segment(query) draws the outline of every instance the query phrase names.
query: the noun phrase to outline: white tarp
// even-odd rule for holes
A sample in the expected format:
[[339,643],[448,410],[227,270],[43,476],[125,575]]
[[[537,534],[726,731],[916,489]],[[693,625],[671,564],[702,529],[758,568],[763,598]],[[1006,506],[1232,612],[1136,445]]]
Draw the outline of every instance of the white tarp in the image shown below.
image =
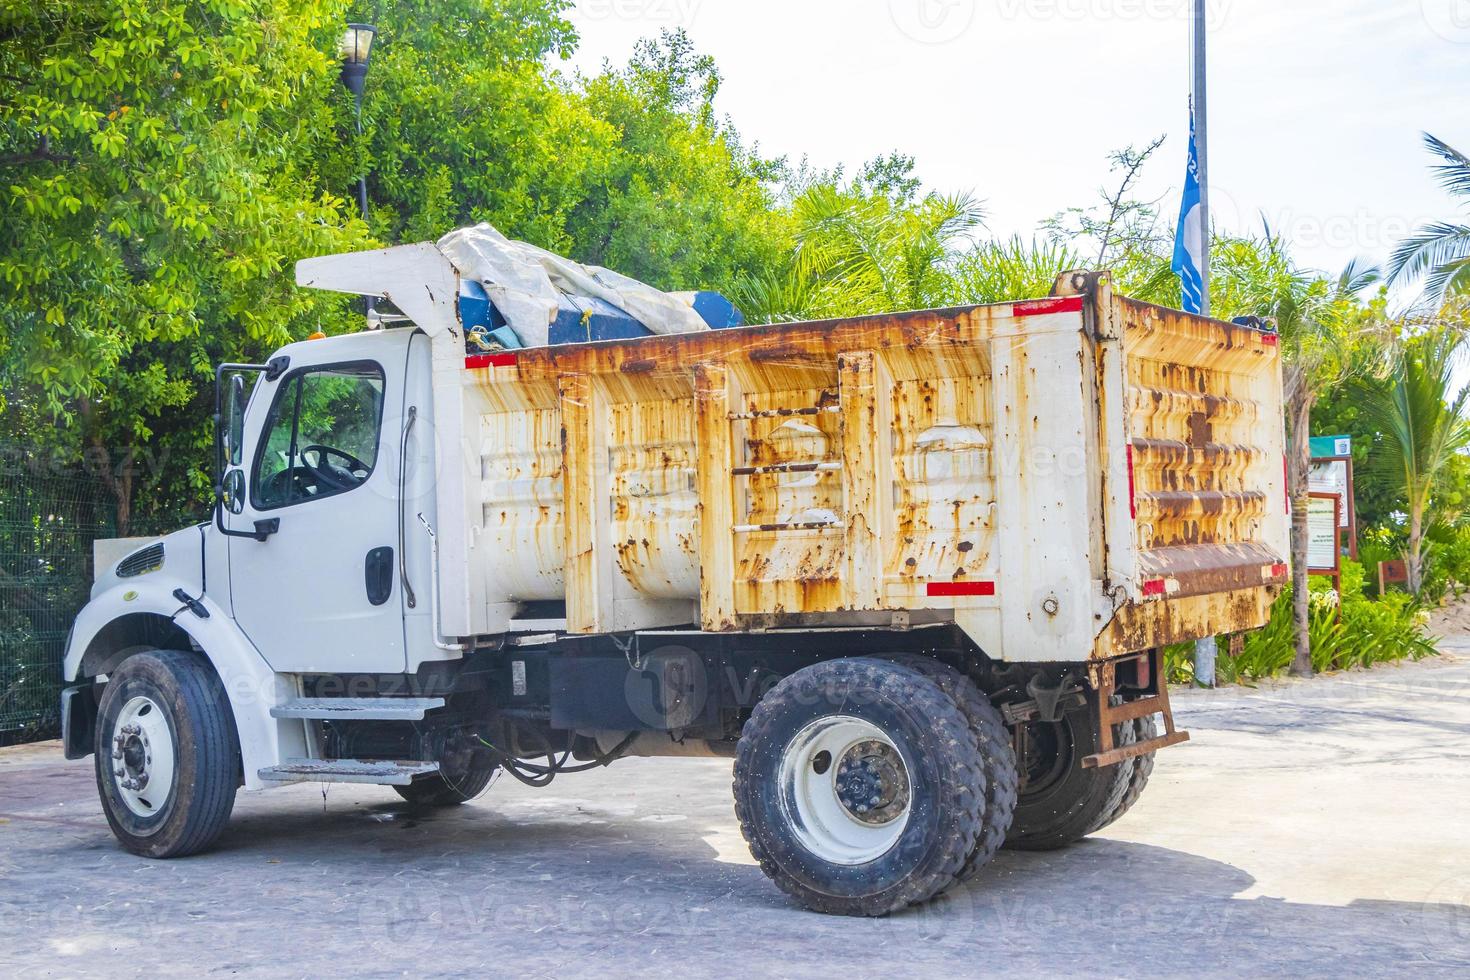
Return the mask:
[[557,314],[560,294],[598,298],[627,312],[658,335],[709,330],[708,326],[687,302],[636,280],[599,267],[586,266],[527,243],[511,240],[486,223],[448,233],[436,244],[463,277],[480,282],[492,302],[525,345],[532,347],[547,345],[550,326]]

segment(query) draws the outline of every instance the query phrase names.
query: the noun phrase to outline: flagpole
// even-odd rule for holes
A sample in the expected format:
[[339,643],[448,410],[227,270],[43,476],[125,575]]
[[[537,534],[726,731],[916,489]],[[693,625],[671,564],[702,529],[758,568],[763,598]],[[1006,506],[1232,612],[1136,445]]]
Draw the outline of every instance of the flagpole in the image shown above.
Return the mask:
[[1209,249],[1211,230],[1208,171],[1207,54],[1206,7],[1208,0],[1194,0],[1194,9],[1192,27],[1193,47],[1192,70],[1192,100],[1198,163],[1198,177],[1204,242],[1199,262],[1202,286],[1201,291],[1202,315],[1211,316],[1209,273],[1210,269]]
[[[1206,0],[1193,0],[1192,38],[1193,42],[1191,100],[1198,175],[1202,244],[1198,261],[1200,277],[1200,313],[1205,316],[1211,315],[1210,266],[1211,213],[1209,203],[1207,64]],[[1197,685],[1214,688],[1217,642],[1214,635],[1196,640],[1194,655],[1194,677]]]

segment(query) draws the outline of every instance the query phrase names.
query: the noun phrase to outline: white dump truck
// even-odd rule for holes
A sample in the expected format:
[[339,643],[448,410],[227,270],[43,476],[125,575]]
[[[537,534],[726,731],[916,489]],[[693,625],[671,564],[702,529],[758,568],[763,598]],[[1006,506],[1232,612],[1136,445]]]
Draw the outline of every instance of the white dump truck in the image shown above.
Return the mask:
[[[585,303],[540,345],[518,346],[496,324],[493,298],[440,246],[424,244],[302,261],[300,285],[374,297],[397,312],[363,332],[293,343],[262,364],[219,368],[219,498],[210,521],[145,545],[102,572],[68,644],[62,714],[69,758],[93,754],[106,817],[126,849],[160,859],[204,850],[224,830],[237,792],[306,781],[384,784],[417,807],[474,799],[501,773],[533,785],[632,756],[733,757],[735,814],[760,868],[799,903],[824,912],[878,916],[927,899],[979,871],[1000,847],[1060,848],[1114,821],[1142,792],[1156,751],[1179,742],[1161,672],[1164,645],[1260,627],[1288,574],[1280,351],[1271,329],[1195,317],[1116,296],[1106,274],[1068,273],[1044,299],[745,328],[721,312],[706,330],[619,338],[627,312]],[[614,339],[596,340],[595,317],[607,318]]]

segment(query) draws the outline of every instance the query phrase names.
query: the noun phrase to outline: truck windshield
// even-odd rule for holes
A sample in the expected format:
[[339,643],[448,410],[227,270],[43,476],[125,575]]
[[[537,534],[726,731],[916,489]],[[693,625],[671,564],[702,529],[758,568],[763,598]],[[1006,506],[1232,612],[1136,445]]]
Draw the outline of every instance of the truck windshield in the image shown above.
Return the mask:
[[368,480],[376,463],[383,405],[384,374],[376,364],[365,363],[306,369],[287,378],[278,391],[268,417],[252,483],[252,496],[257,509],[273,508],[350,491]]

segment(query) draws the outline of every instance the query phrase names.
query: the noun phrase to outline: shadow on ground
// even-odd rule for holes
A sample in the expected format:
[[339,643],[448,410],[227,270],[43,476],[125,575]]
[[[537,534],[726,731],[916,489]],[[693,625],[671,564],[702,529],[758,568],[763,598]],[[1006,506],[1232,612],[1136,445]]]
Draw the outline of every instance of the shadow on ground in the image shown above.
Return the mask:
[[919,909],[878,921],[823,917],[796,909],[750,864],[738,863],[728,807],[701,807],[689,816],[638,815],[631,806],[598,807],[595,794],[579,798],[518,796],[498,810],[493,798],[453,810],[422,813],[380,799],[376,790],[356,797],[247,797],[217,851],[172,863],[144,861],[119,851],[96,811],[59,825],[42,815],[12,815],[0,868],[0,931],[17,971],[108,972],[122,964],[163,974],[258,970],[298,974],[342,971],[447,975],[474,969],[536,976],[627,975],[697,977],[752,972],[797,976],[891,976],[893,968],[942,975],[990,973],[1386,974],[1404,972],[1456,975],[1470,967],[1470,912],[1457,892],[1424,903],[1356,902],[1343,908],[1237,897],[1255,882],[1237,867],[1163,847],[1096,839],[1050,854],[1005,853],[973,884]]

